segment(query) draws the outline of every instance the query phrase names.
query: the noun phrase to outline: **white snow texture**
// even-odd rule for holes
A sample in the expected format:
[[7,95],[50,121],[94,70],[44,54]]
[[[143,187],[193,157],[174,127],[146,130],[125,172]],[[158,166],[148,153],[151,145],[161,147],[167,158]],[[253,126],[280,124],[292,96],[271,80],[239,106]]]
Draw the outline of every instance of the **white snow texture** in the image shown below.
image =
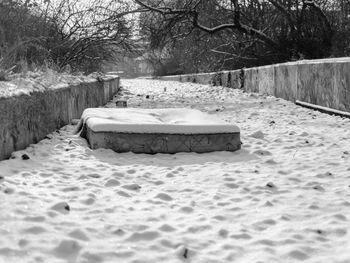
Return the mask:
[[156,109],[121,108],[90,108],[85,110],[82,116],[82,119],[85,124],[95,132],[110,132],[133,133],[158,133],[181,134],[200,134],[223,133],[239,133],[239,128],[235,125],[226,123],[216,116],[210,115],[194,109],[178,108]]
[[[236,123],[241,129],[242,150],[234,152],[159,154],[152,155],[115,152],[103,149],[91,150],[84,139],[72,134],[75,127],[71,125],[49,135],[42,141],[23,150],[13,153],[13,158],[0,162],[0,262],[49,263],[113,263],[117,262],[140,263],[166,262],[171,263],[191,262],[196,263],[262,263],[297,262],[318,263],[322,262],[343,263],[350,262],[350,120],[321,113],[300,107],[284,100],[222,87],[213,87],[196,84],[137,79],[133,80],[122,80],[122,99],[128,100],[128,106],[135,108],[192,108],[211,114],[228,123]],[[106,107],[115,107],[115,102],[110,102]]]

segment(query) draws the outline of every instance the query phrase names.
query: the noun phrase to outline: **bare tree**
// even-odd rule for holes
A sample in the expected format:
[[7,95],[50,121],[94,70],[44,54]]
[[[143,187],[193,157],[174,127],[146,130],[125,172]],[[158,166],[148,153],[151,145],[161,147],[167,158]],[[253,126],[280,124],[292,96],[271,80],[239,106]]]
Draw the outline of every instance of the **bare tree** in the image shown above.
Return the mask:
[[49,2],[47,8],[49,15],[50,22],[58,25],[58,33],[61,41],[52,46],[50,50],[52,58],[59,66],[72,65],[70,66],[83,65],[92,66],[106,60],[110,60],[114,59],[117,53],[127,50],[131,50],[133,45],[132,36],[132,20],[126,18],[127,15],[133,12],[130,7],[127,1],[99,0],[86,1],[76,0],[60,0],[59,2],[53,3]]
[[211,1],[197,0],[173,1],[160,0],[156,1],[134,0],[139,6],[150,11],[149,16],[156,17],[157,23],[153,23],[153,29],[158,27],[158,39],[174,39],[178,39],[185,35],[192,36],[197,30],[206,33],[200,37],[207,42],[209,38],[206,34],[213,37],[217,40],[217,45],[211,46],[210,50],[228,61],[240,60],[249,65],[254,59],[256,64],[278,62],[301,58],[313,58],[329,56],[332,49],[334,29],[329,17],[329,5],[333,0],[250,0],[215,0]]
[[134,10],[129,1],[125,0],[93,0],[89,1],[79,0],[59,0],[55,1],[43,0],[5,0],[0,3],[0,41],[0,57],[6,58],[9,64],[16,63],[20,60],[26,60],[29,64],[34,63],[38,64],[49,63],[56,65],[61,69],[69,66],[75,70],[79,70],[87,72],[97,70],[105,60],[114,60],[117,54],[133,50],[134,45],[133,36],[134,21],[130,15],[140,10]]

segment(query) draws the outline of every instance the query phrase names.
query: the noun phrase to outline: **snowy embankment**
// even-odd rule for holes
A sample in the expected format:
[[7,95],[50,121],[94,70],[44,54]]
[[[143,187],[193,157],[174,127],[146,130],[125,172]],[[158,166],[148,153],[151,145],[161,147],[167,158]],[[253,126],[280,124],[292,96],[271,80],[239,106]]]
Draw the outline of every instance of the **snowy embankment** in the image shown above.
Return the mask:
[[109,150],[90,150],[84,140],[71,134],[74,126],[67,126],[35,145],[13,154],[14,159],[0,162],[0,200],[0,260],[8,262],[299,262],[350,262],[350,239],[348,234],[350,213],[350,120],[331,116],[302,108],[284,100],[244,93],[239,90],[190,84],[149,80],[124,80],[122,93],[130,107],[190,107],[214,114],[222,119],[237,124],[241,130],[242,150],[233,153],[221,152],[204,154],[184,153],[169,155],[118,154]]
[[34,92],[41,92],[49,90],[59,89],[63,87],[67,87],[74,84],[94,82],[99,75],[97,74],[92,74],[88,76],[80,75],[72,75],[65,73],[60,73],[53,71],[49,70],[46,72],[28,72],[26,75],[22,76],[19,74],[14,74],[12,78],[9,79],[9,81],[0,81],[0,98],[5,98],[22,95],[29,95]]

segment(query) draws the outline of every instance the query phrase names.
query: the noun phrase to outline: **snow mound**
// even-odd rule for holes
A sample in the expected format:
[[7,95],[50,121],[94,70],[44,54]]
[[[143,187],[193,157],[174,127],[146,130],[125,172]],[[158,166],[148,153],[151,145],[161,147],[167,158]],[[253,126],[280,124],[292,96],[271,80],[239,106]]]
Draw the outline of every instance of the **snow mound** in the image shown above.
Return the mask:
[[252,137],[258,139],[264,139],[264,133],[263,132],[259,130],[260,131],[257,131],[251,134],[250,137]]
[[0,98],[8,98],[14,96],[26,95],[30,95],[34,92],[43,92],[49,90],[53,90],[67,87],[70,85],[76,85],[82,83],[90,83],[98,80],[105,77],[113,77],[110,75],[106,76],[99,74],[90,74],[89,76],[81,75],[73,75],[66,73],[62,73],[56,72],[52,70],[48,70],[47,72],[29,72],[25,74],[15,74],[11,75],[10,81],[0,81]]
[[82,115],[82,122],[95,132],[108,132],[131,133],[158,133],[181,134],[201,134],[224,133],[239,133],[240,129],[235,125],[226,122],[215,116],[194,109],[180,108],[154,109],[126,108],[115,109],[109,108],[89,108],[84,111]]

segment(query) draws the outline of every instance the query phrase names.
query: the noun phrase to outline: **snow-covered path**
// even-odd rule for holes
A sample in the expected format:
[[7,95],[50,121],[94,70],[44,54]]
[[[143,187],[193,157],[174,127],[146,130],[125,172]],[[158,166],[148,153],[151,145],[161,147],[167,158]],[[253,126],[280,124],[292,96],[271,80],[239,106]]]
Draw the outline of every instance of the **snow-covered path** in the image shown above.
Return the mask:
[[[323,114],[299,107],[289,102],[271,97],[266,97],[221,87],[211,87],[196,84],[137,79],[122,81],[122,96],[128,99],[128,107],[186,107],[195,108],[214,114],[223,119],[238,125],[241,129],[242,150],[233,153],[221,152],[204,154],[184,153],[169,155],[118,154],[108,150],[90,150],[84,140],[72,134],[73,126],[67,126],[35,145],[13,154],[14,159],[0,162],[0,262],[198,262],[350,262],[350,222],[350,120]],[[22,154],[27,154],[31,159],[23,161]]]

